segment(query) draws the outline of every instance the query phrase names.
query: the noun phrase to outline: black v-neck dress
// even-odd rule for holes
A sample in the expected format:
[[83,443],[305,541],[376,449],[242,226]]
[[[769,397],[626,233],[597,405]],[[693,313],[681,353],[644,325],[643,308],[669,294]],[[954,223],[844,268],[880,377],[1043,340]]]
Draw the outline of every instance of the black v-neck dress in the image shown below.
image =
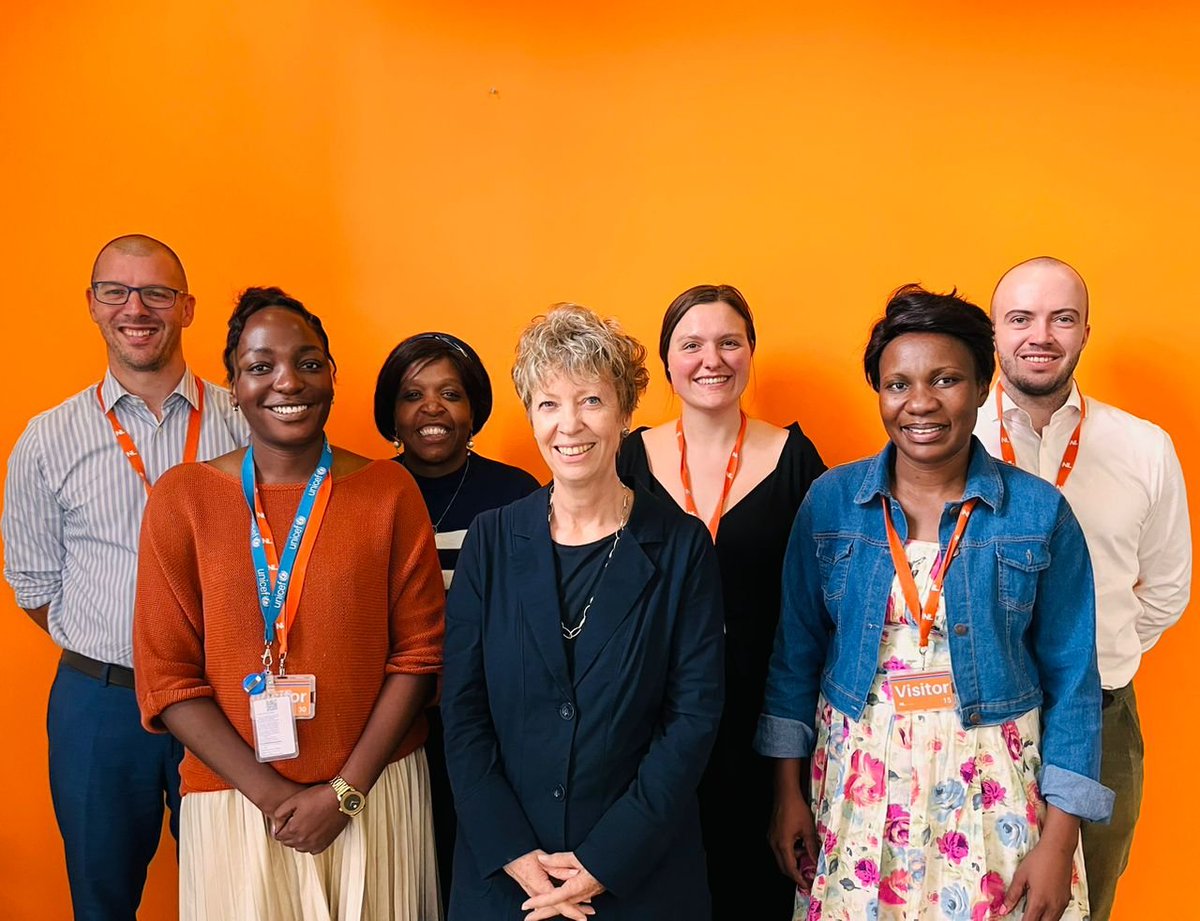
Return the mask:
[[[769,660],[779,615],[782,564],[793,520],[810,484],[826,469],[815,446],[793,422],[776,468],[722,517],[716,542],[723,590],[726,632],[726,700],[719,734],[698,792],[715,921],[748,917],[789,918],[794,902],[794,885],[780,873],[766,839],[773,800],[773,762],[753,752],[752,742],[762,703]],[[673,497],[651,472],[643,440],[644,426],[629,435],[618,456],[618,472],[627,485],[639,487],[674,505]]]

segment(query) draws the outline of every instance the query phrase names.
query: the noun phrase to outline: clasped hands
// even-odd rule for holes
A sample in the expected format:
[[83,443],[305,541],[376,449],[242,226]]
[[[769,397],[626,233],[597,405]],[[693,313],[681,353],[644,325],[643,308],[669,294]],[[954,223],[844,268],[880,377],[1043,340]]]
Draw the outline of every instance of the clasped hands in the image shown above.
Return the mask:
[[528,913],[523,921],[535,921],[560,916],[576,921],[585,921],[596,912],[589,901],[604,891],[604,886],[595,879],[580,862],[573,852],[547,853],[539,849],[530,852],[510,862],[503,868],[524,890],[530,897],[520,907]]
[[328,784],[304,785],[281,778],[269,801],[260,804],[260,808],[269,823],[273,837],[282,844],[301,852],[317,854],[327,849],[346,826],[350,817],[340,811],[336,793]]

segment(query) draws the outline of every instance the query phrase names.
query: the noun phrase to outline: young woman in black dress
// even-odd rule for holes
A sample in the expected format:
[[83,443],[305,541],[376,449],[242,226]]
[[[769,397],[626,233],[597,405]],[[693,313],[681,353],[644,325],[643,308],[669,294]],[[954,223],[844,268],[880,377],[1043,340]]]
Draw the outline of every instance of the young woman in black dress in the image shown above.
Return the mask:
[[752,315],[744,297],[732,286],[702,285],[685,290],[666,310],[660,336],[660,354],[668,377],[683,406],[679,418],[655,427],[638,429],[624,441],[618,462],[619,475],[627,482],[665,498],[706,523],[715,543],[722,577],[726,632],[726,700],[719,735],[699,793],[714,919],[790,917],[795,886],[780,874],[767,841],[773,786],[771,763],[754,752],[752,746],[779,611],[782,562],[792,522],[811,482],[826,469],[816,449],[796,422],[784,429],[746,415],[739,404],[749,378],[756,338]]

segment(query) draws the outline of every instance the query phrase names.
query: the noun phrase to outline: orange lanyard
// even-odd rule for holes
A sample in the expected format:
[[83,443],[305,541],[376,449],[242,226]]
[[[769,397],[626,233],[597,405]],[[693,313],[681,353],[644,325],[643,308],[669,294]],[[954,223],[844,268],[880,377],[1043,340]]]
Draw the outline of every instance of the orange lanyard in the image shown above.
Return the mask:
[[[1081,395],[1080,419],[1064,451],[1055,482],[1056,487],[1061,490],[1065,485],[1074,468],[1079,449],[1082,425],[1086,416],[1086,403]],[[1015,452],[1004,423],[1003,406],[1003,386],[997,381],[996,392],[996,405],[999,424],[1001,454],[1004,462],[1016,466]]]
[[[727,465],[721,497],[707,526],[713,541],[716,541],[719,524],[735,478],[740,468],[741,453],[748,422],[746,414],[742,411],[739,431]],[[680,477],[684,488],[685,504],[685,511],[693,516],[700,517],[693,495],[691,479],[687,464],[687,447],[681,418],[677,420],[676,429],[681,459]]]
[[[117,418],[114,407],[105,412],[102,390],[103,382],[96,387],[97,399],[109,422],[119,445],[128,461],[142,481],[148,494],[151,488],[144,463],[130,435],[122,426]],[[197,404],[191,408],[187,428],[183,458],[183,463],[191,463],[197,460],[202,415],[205,395],[203,382],[197,379]]]
[[[287,584],[287,593],[283,608],[275,624],[275,629],[279,644],[280,658],[279,662],[280,674],[283,675],[288,651],[288,637],[289,631],[296,618],[309,561],[332,491],[332,475],[328,475],[320,482],[312,509],[299,541],[294,563]],[[267,517],[264,512],[258,487],[254,486],[255,517],[261,535],[271,581],[270,589],[274,591],[280,560]]]
[[888,540],[894,565],[910,615],[919,627],[920,647],[923,652],[928,644],[928,638],[937,613],[946,574],[958,550],[958,546],[968,521],[977,502],[974,498],[963,503],[954,531],[947,546],[940,571],[932,580],[925,604],[921,606],[919,592],[905,553],[904,547],[893,524],[887,497],[881,497]]

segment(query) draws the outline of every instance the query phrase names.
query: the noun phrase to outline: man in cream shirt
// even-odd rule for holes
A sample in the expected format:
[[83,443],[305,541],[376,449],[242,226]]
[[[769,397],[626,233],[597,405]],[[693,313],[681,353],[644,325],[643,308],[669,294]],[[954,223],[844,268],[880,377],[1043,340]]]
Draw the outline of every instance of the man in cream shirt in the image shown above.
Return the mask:
[[1090,334],[1087,288],[1078,273],[1060,260],[1041,256],[1013,266],[1000,280],[993,295],[991,309],[1001,374],[987,405],[981,410],[975,433],[992,454],[1059,485],[1084,529],[1095,573],[1098,657],[1104,694],[1102,783],[1117,794],[1111,825],[1083,825],[1083,843],[1093,921],[1109,921],[1118,878],[1127,865],[1142,796],[1143,744],[1132,682],[1144,655],[1181,615],[1188,602],[1191,576],[1191,541],[1185,489],[1180,465],[1169,435],[1154,424],[1081,394],[1073,373]]

